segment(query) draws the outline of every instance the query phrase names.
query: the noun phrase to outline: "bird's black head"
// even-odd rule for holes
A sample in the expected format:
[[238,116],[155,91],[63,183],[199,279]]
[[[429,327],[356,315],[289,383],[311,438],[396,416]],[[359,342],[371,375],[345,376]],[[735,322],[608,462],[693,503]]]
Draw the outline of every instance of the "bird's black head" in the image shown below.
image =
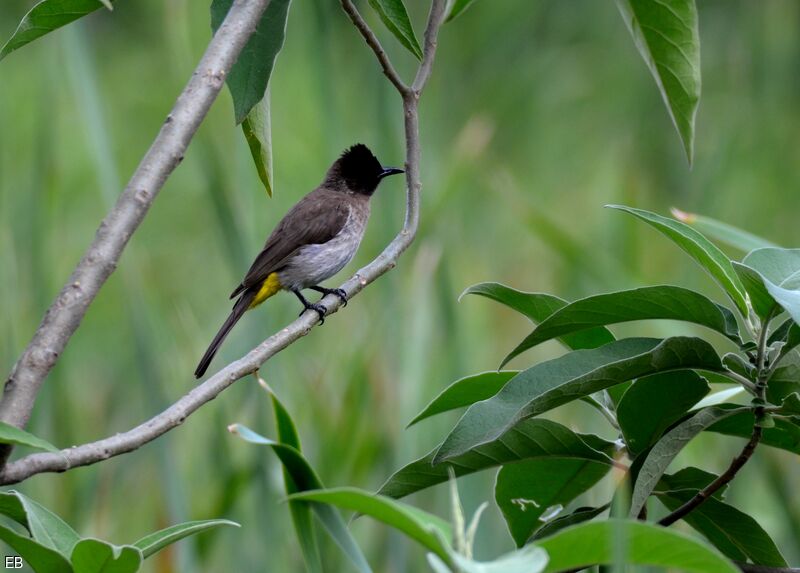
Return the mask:
[[329,187],[369,196],[373,194],[381,180],[387,176],[405,172],[401,169],[383,167],[368,147],[362,144],[356,144],[346,150],[328,171],[324,184]]

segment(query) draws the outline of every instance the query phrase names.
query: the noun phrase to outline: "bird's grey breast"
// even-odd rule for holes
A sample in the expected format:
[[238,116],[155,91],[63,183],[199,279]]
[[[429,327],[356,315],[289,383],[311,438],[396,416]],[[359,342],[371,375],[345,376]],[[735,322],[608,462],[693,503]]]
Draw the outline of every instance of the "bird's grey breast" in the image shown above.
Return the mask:
[[279,273],[279,279],[283,288],[294,289],[301,289],[319,284],[337,273],[349,263],[355,255],[363,238],[369,216],[369,202],[356,200],[349,202],[347,219],[339,232],[330,240],[324,243],[306,245],[300,248],[283,269]]

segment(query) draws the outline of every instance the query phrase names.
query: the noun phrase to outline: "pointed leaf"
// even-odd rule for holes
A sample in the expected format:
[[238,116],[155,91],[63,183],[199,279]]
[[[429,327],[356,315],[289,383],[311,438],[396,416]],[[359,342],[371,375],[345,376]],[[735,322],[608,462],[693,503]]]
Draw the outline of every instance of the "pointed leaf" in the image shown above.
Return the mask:
[[647,455],[637,477],[632,497],[629,515],[633,518],[639,515],[647,500],[671,462],[691,439],[717,422],[735,414],[747,411],[747,407],[733,407],[725,408],[721,406],[701,410],[672,429],[660,439]]
[[700,46],[697,11],[694,0],[616,0],[619,10],[639,52],[653,76],[682,142],[690,165],[693,158],[695,119],[700,97],[701,85]]
[[402,0],[369,0],[369,3],[379,16],[386,27],[400,42],[405,47],[418,59],[422,59],[422,50],[416,37],[406,8]]
[[467,406],[495,395],[510,379],[517,375],[519,371],[489,371],[460,379],[450,385],[429,403],[408,425],[409,427],[422,420],[438,414]]
[[99,539],[85,538],[76,544],[71,555],[71,562],[75,573],[134,573],[139,570],[143,558],[140,550],[132,546],[115,546]]
[[43,0],[38,3],[24,16],[13,35],[0,49],[0,60],[17,49],[35,40],[104,6],[104,2],[100,0]]
[[696,292],[678,286],[660,285],[591,296],[571,303],[556,311],[535,328],[533,332],[504,359],[504,364],[522,352],[550,339],[581,331],[588,328],[641,320],[658,319],[680,320],[701,325],[721,333],[738,345],[742,344],[736,319],[731,311]]
[[186,522],[174,525],[150,534],[140,539],[134,543],[132,545],[141,551],[145,559],[164,548],[188,536],[221,526],[225,525],[229,526],[240,527],[240,524],[232,521],[221,519],[215,519],[213,520],[201,520]]
[[792,318],[796,323],[800,323],[800,249],[763,248],[751,252],[743,260],[741,265],[737,267],[740,273],[748,274],[751,297],[768,301],[762,302],[762,306],[768,306],[769,301],[779,304]]
[[452,21],[469,8],[475,0],[452,0],[448,3],[450,4],[448,14],[445,21],[446,23]]
[[[500,303],[526,316],[534,323],[540,323],[568,304],[566,300],[544,293],[532,293],[520,291],[498,283],[487,282],[474,285],[465,290],[459,300],[466,294],[474,294],[485,297]],[[562,344],[572,350],[596,348],[614,340],[615,336],[607,329],[602,327],[592,328],[556,337]]]
[[259,178],[264,186],[268,196],[273,196],[273,174],[272,151],[271,126],[270,93],[268,88],[262,99],[255,104],[242,122],[242,129],[256,167]]
[[59,449],[45,440],[16,427],[4,422],[0,422],[0,443],[28,446],[36,449],[58,453]]
[[[274,65],[275,59],[283,46],[289,7],[292,0],[271,0],[262,16],[254,33],[249,39],[227,77],[226,81],[233,97],[236,124],[242,123],[255,105],[264,97]],[[212,30],[216,32],[230,9],[233,0],[212,0],[211,9],[211,18]]]
[[565,528],[589,521],[600,515],[609,509],[610,503],[597,507],[581,507],[576,509],[570,513],[558,517],[546,523],[533,534],[532,541],[548,537]]
[[72,565],[58,552],[37,542],[30,538],[19,534],[0,523],[0,539],[22,558],[36,573],[73,573]]
[[[269,439],[260,435],[241,424],[237,424],[228,429],[234,434],[251,443],[269,446],[278,457],[291,478],[294,485],[298,491],[315,490],[324,488],[323,484],[312,467],[299,451],[292,447]],[[353,538],[340,514],[327,505],[311,504],[312,509],[322,524],[331,536],[358,570],[364,572],[372,572],[363,554]]]
[[717,247],[696,230],[685,224],[644,210],[617,205],[609,205],[609,207],[629,213],[651,225],[674,242],[710,274],[729,296],[743,316],[748,316],[748,311],[745,298],[745,290],[728,257]]
[[656,443],[664,431],[684,416],[686,412],[709,392],[709,387],[705,379],[692,371],[681,371],[656,374],[638,379],[630,387],[623,396],[617,408],[617,419],[629,451],[634,457]]
[[738,568],[717,551],[699,540],[677,531],[638,521],[611,519],[604,521],[585,523],[565,529],[548,538],[537,541],[536,545],[546,550],[550,559],[544,573],[554,573],[571,569],[583,568],[593,564],[620,565],[646,565],[680,570],[692,573],[737,573]]
[[71,527],[58,516],[33,500],[14,490],[0,493],[0,511],[26,527],[35,541],[68,557],[71,553],[75,544],[79,541],[80,537]]
[[[790,420],[775,418],[773,427],[763,429],[760,444],[785,450],[800,455],[800,426]],[[751,410],[747,409],[735,413],[729,417],[719,421],[709,427],[707,431],[749,439],[751,435],[755,419]]]
[[771,247],[778,247],[774,243],[731,225],[706,216],[685,212],[673,207],[670,212],[675,218],[695,228],[702,234],[746,253],[758,248]]
[[556,422],[540,419],[532,419],[522,422],[494,441],[487,443],[456,457],[449,459],[447,464],[431,465],[436,450],[398,470],[381,488],[378,493],[394,498],[400,498],[448,480],[448,467],[452,467],[457,477],[510,463],[539,458],[548,459],[555,457],[585,461],[589,460],[611,466],[613,462],[611,456],[615,445],[596,436],[576,433]]
[[495,500],[505,519],[510,533],[518,548],[522,547],[533,534],[545,523],[542,518],[549,509],[554,506],[564,507],[593,486],[609,472],[611,466],[596,461],[550,457],[543,459],[536,459],[503,465],[497,475],[495,490]]
[[368,515],[398,530],[444,560],[450,562],[446,545],[443,540],[451,537],[450,525],[439,518],[387,497],[374,494],[355,488],[331,488],[333,489],[308,491],[292,495],[289,499],[319,502],[354,511],[364,515]]
[[506,384],[502,390],[490,399],[472,405],[464,415],[439,449],[434,459],[434,464],[460,455],[477,446],[493,441],[522,421],[584,396],[636,378],[659,372],[684,369],[697,369],[719,370],[721,366],[718,356],[708,343],[697,338],[675,337],[664,340],[648,338],[632,338],[613,342],[597,349],[573,351],[564,356],[538,364],[518,375]]

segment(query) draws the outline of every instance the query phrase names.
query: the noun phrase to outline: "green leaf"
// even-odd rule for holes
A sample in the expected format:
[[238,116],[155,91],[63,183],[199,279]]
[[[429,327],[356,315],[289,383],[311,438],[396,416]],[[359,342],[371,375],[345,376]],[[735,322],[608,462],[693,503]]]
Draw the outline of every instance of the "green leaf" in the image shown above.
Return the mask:
[[449,539],[452,533],[449,524],[437,517],[390,498],[354,488],[345,487],[313,491],[307,491],[291,495],[289,499],[319,502],[354,511],[360,514],[368,515],[398,530],[447,562],[449,562],[449,556],[445,539]]
[[105,3],[98,0],[43,0],[38,3],[24,16],[13,35],[0,49],[0,60],[17,49],[47,34],[52,31],[72,22],[102,7]]
[[65,522],[58,516],[30,498],[18,492],[12,490],[0,493],[0,512],[26,527],[35,541],[68,557],[81,537]]
[[736,397],[745,392],[745,387],[737,385],[708,395],[694,405],[691,409],[692,411],[697,410],[711,406],[714,406],[730,402],[732,398]]
[[[465,290],[459,299],[468,294],[474,294],[485,297],[500,303],[524,315],[535,323],[540,323],[568,304],[565,300],[555,296],[543,293],[532,293],[520,291],[498,283],[487,282],[474,285]],[[596,348],[616,339],[606,327],[591,328],[557,337],[562,344],[572,350]]]
[[693,227],[706,236],[728,245],[746,253],[758,248],[769,247],[779,246],[765,239],[731,225],[712,218],[692,213],[685,212],[676,208],[672,208],[671,213],[675,218]]
[[796,353],[791,353],[786,356],[772,374],[769,379],[767,387],[767,400],[772,404],[779,405],[791,394],[800,392],[800,356]]
[[[297,449],[288,445],[276,442],[260,435],[241,424],[236,424],[228,428],[232,433],[251,443],[269,446],[278,457],[298,491],[323,489],[324,486],[314,470],[308,462]],[[340,514],[327,505],[311,504],[312,509],[324,527],[359,571],[367,573],[372,572],[360,549],[349,532]]]
[[[292,0],[271,0],[262,16],[254,33],[248,41],[226,79],[233,98],[236,124],[242,123],[255,105],[264,97],[274,65],[275,59],[283,46],[289,7]],[[228,12],[233,0],[212,0],[211,9],[212,30],[216,32]]]
[[710,389],[705,379],[692,371],[681,371],[655,374],[636,380],[625,393],[617,408],[617,419],[629,451],[634,457],[656,443],[664,431],[684,416],[686,412],[708,393]]
[[[760,444],[781,449],[800,455],[800,426],[787,419],[775,418],[773,427],[762,429],[762,436]],[[748,409],[743,411],[739,408],[739,411],[707,428],[707,431],[749,439],[752,433],[752,429],[755,421],[753,412]]]
[[510,533],[518,548],[522,547],[528,540],[544,523],[543,516],[559,506],[564,507],[593,486],[607,474],[610,469],[608,464],[587,460],[550,457],[542,459],[536,459],[503,465],[497,475],[495,490],[495,500],[505,519]]
[[748,316],[748,312],[745,295],[745,289],[727,256],[700,233],[684,223],[643,210],[617,205],[609,205],[609,207],[629,213],[651,225],[674,242],[708,272],[725,291],[744,317]]
[[581,507],[576,509],[570,513],[558,517],[546,523],[533,534],[532,541],[548,537],[565,528],[592,520],[596,517],[608,510],[611,504],[608,503],[598,507]]
[[448,3],[448,7],[446,11],[447,15],[445,22],[450,22],[456,18],[470,7],[475,0],[450,0]]
[[721,333],[738,345],[742,344],[736,319],[730,310],[691,290],[675,286],[661,285],[591,296],[568,304],[548,317],[504,359],[503,365],[526,350],[551,339],[594,327],[640,320],[665,319],[685,321],[701,325]]
[[720,370],[721,366],[718,356],[708,343],[698,338],[675,337],[664,340],[648,338],[632,338],[613,342],[597,349],[573,351],[561,357],[538,364],[522,372],[506,384],[501,391],[490,399],[472,405],[447,437],[434,458],[434,464],[462,454],[477,446],[493,441],[522,421],[584,396],[636,378],[659,372],[686,369]]
[[770,334],[767,344],[770,346],[777,342],[785,342],[781,350],[780,356],[783,357],[800,344],[800,326],[791,319],[786,320]]
[[[457,568],[458,573],[539,573],[544,570],[548,559],[547,553],[540,548],[530,545],[502,556],[490,562],[477,562],[454,551],[450,552],[451,557]],[[436,573],[451,573],[451,569],[434,554],[430,553],[427,556],[429,563]]]
[[489,398],[495,394],[512,378],[517,375],[519,371],[490,371],[462,378],[451,384],[436,397],[409,423],[407,427],[412,426],[420,421],[438,414],[467,406],[473,403]]
[[701,86],[700,46],[697,11],[694,0],[617,0],[617,5],[638,50],[650,71],[662,96],[672,120],[681,138],[688,160],[692,164],[695,118],[700,98]]
[[23,430],[4,422],[0,422],[0,443],[28,446],[37,449],[57,453],[61,450],[48,442]]
[[254,105],[242,123],[242,129],[256,167],[259,178],[264,186],[269,197],[273,195],[273,173],[271,129],[270,94],[268,88],[262,100]]
[[771,314],[776,303],[764,285],[763,280],[757,271],[733,260],[732,264],[735,271],[739,277],[749,297],[753,309],[758,317],[763,320]]
[[71,557],[71,562],[75,573],[134,573],[139,570],[143,558],[140,550],[130,545],[122,546],[116,546],[101,540],[90,538],[83,538],[74,548]]
[[[710,497],[682,519],[704,536],[718,549],[732,560],[745,562],[749,559],[755,564],[777,567],[787,567],[786,561],[773,541],[763,529],[752,517],[715,497]],[[663,481],[668,487],[667,491],[655,491],[657,498],[669,511],[674,511],[693,498],[700,488],[681,488],[679,484],[671,484],[671,476],[665,475]],[[711,474],[712,479],[718,477]]]
[[5,543],[15,552],[22,557],[31,568],[38,573],[73,573],[72,567],[65,557],[58,552],[37,542],[26,536],[19,534],[0,523],[0,539]]
[[506,464],[539,458],[548,459],[555,457],[597,462],[609,465],[613,463],[611,456],[614,451],[614,444],[593,435],[579,434],[555,422],[542,419],[531,419],[521,423],[494,441],[482,445],[459,456],[448,459],[447,464],[431,465],[437,449],[398,470],[381,488],[378,493],[393,498],[401,498],[432,486],[445,482],[449,479],[448,466],[452,468],[458,477]]
[[738,413],[746,411],[747,407],[727,407],[718,406],[701,410],[675,427],[662,437],[648,453],[638,475],[633,491],[629,515],[633,518],[639,515],[647,500],[671,462],[691,439],[720,420]]
[[[751,252],[743,260],[741,265],[737,267],[740,273],[748,274],[751,297],[766,301],[761,303],[765,308],[771,301],[785,309],[796,323],[800,323],[800,249],[763,248]],[[753,276],[754,271],[758,276]]]
[[186,522],[174,525],[150,534],[140,539],[131,545],[141,551],[145,559],[164,548],[188,536],[221,526],[225,525],[229,526],[240,527],[240,524],[232,521],[221,519],[216,519],[212,520],[201,520]]
[[537,541],[537,545],[547,551],[550,559],[545,573],[551,573],[584,567],[594,564],[619,565],[646,565],[681,570],[693,573],[737,573],[738,568],[717,551],[699,540],[674,530],[638,521],[612,519],[604,521],[585,523],[565,529],[548,538]]
[[386,27],[400,42],[406,48],[418,59],[422,59],[422,50],[416,37],[406,8],[402,0],[369,0],[369,3],[378,14]]

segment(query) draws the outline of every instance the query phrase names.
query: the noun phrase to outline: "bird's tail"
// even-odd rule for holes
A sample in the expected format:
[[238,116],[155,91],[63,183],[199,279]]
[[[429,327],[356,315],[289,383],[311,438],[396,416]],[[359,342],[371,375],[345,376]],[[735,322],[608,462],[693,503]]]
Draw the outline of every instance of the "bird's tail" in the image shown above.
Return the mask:
[[212,341],[199,363],[194,373],[195,377],[199,378],[203,376],[219,348],[231,330],[249,308],[256,293],[247,291],[242,294],[242,295],[235,303],[231,313],[226,320]]

